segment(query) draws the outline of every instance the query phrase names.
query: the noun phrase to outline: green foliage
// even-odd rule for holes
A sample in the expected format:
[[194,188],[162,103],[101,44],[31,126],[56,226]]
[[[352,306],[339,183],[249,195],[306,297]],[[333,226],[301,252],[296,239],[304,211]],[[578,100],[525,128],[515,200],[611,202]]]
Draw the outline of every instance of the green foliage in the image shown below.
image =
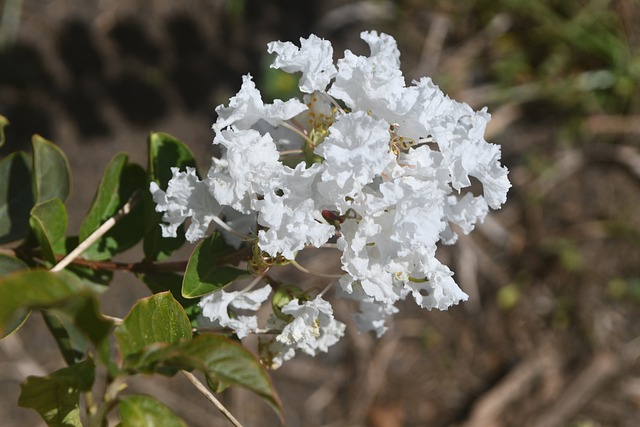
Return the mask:
[[164,404],[151,396],[141,395],[127,396],[120,400],[119,405],[119,411],[121,422],[119,426],[124,427],[186,427],[186,424],[179,418]]
[[228,266],[221,266],[215,262],[218,258],[231,252],[231,247],[226,244],[219,233],[215,233],[200,242],[196,247],[189,260],[184,277],[182,288],[182,295],[188,298],[192,298],[202,296],[221,289],[233,281],[247,274],[246,270],[242,270]]
[[65,253],[65,236],[67,225],[67,215],[65,207],[61,200],[57,198],[53,198],[35,205],[32,209],[29,221],[30,227],[38,243],[44,258],[52,264],[55,264],[56,260],[55,255]]
[[38,377],[30,376],[21,387],[21,392],[18,402],[18,406],[35,409],[42,417],[49,427],[70,427],[74,426],[81,427],[79,400],[80,392],[89,391],[93,385],[95,373],[95,366],[91,358],[86,361],[61,369],[45,377]]
[[52,143],[38,135],[34,135],[32,142],[33,146],[33,161],[34,187],[35,199],[38,204],[52,199],[57,198],[64,202],[68,198],[71,188],[71,175],[68,161],[62,150]]
[[280,401],[274,390],[270,379],[263,365],[256,359],[254,355],[237,342],[217,334],[203,334],[189,340],[183,340],[173,344],[156,344],[148,346],[140,352],[130,356],[125,362],[124,367],[132,372],[149,373],[172,373],[180,369],[185,370],[197,369],[207,377],[209,384],[215,384],[217,393],[232,385],[237,385],[247,388],[260,396],[282,417],[283,413]]
[[32,159],[29,154],[22,152],[15,152],[0,161],[0,245],[24,238],[28,232],[30,211],[34,204],[34,196],[32,188]]
[[186,338],[191,338],[191,327],[190,322],[183,308],[172,296],[170,292],[163,292],[138,301],[124,320],[122,324],[117,327],[115,334],[122,357],[126,358],[133,354],[137,353],[147,346],[158,343],[166,343],[170,344]]
[[8,119],[2,115],[0,115],[0,147],[2,147],[5,143],[5,134],[4,129],[9,123]]
[[[156,212],[148,189],[151,181],[165,189],[172,176],[171,168],[196,167],[193,155],[183,143],[167,134],[153,133],[149,137],[148,170],[129,162],[128,154],[118,153],[107,165],[86,217],[82,220],[78,236],[67,236],[67,211],[64,203],[71,190],[71,176],[66,156],[57,146],[37,135],[33,137],[33,156],[22,152],[12,153],[0,161],[0,244],[18,241],[18,245],[10,249],[0,248],[0,338],[18,329],[34,310],[41,313],[68,366],[44,377],[29,377],[22,387],[19,404],[36,410],[49,426],[81,426],[79,395],[92,389],[95,377],[94,357],[107,369],[106,388],[101,400],[88,399],[86,421],[91,427],[105,425],[109,411],[118,406],[122,426],[186,426],[165,404],[149,396],[119,396],[129,376],[144,373],[173,375],[180,370],[201,370],[211,388],[218,392],[233,384],[245,387],[259,395],[282,416],[282,408],[267,373],[258,360],[238,343],[216,335],[193,336],[200,296],[219,289],[248,273],[223,263],[235,251],[217,234],[199,244],[188,262],[158,264],[184,244],[182,229],[177,239],[161,238],[161,215]],[[154,294],[135,303],[118,328],[101,313],[98,294],[104,292],[118,269],[131,270]],[[116,223],[61,271],[54,273],[34,266],[54,266],[115,216]],[[144,260],[129,264],[110,261],[143,239]],[[127,202],[132,209],[121,214]],[[0,134],[5,123],[0,115]],[[174,271],[177,266],[187,271]]]
[[17,258],[4,254],[0,254],[0,277],[4,276],[17,271],[26,269],[29,267],[25,263]]
[[[81,224],[79,239],[83,241],[102,225],[105,221],[114,216],[135,193],[145,191],[146,183],[145,172],[140,166],[128,163],[128,155],[119,152],[109,163],[103,175],[89,212]],[[106,233],[83,254],[86,259],[101,260],[107,259],[132,247],[142,239],[144,234],[144,218],[142,206],[136,205],[133,210]]]

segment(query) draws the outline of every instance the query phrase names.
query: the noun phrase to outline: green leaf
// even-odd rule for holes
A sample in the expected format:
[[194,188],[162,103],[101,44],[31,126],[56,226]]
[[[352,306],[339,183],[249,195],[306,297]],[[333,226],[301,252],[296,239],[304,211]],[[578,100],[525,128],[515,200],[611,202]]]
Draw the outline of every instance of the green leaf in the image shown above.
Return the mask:
[[233,248],[226,244],[219,233],[215,233],[200,242],[196,247],[189,260],[185,273],[182,289],[183,296],[190,298],[202,296],[217,290],[221,289],[233,281],[247,274],[246,270],[243,270],[228,266],[221,266],[216,263],[216,259],[233,252]]
[[119,412],[121,420],[120,427],[186,427],[186,423],[178,417],[164,404],[151,396],[141,395],[133,395],[122,398],[119,404]]
[[95,378],[95,366],[91,358],[86,361],[61,369],[45,377],[30,376],[25,383],[21,385],[21,392],[18,402],[18,406],[35,409],[50,427],[70,427],[74,426],[81,427],[79,400],[80,392],[90,391]]
[[10,123],[7,118],[2,115],[0,115],[0,147],[2,147],[5,143],[5,137],[4,128]]
[[34,196],[32,186],[32,159],[30,155],[24,152],[15,152],[0,161],[0,244],[6,243],[24,238],[28,231],[30,211],[34,204]]
[[69,195],[71,187],[71,175],[68,161],[62,150],[52,143],[38,135],[34,135],[32,140],[33,148],[33,166],[35,198],[38,203],[47,201],[54,198],[57,198],[64,202]]
[[24,262],[17,258],[4,254],[0,254],[0,276],[4,276],[17,271],[27,269],[28,267]]
[[142,373],[150,373],[171,374],[181,370],[187,370],[198,369],[207,377],[208,383],[218,385],[214,391],[219,392],[231,385],[239,385],[252,391],[264,399],[282,418],[283,412],[279,398],[263,365],[257,360],[255,356],[240,344],[223,336],[214,334],[202,334],[190,340],[185,340],[172,344],[155,344],[147,347],[140,352],[129,357],[125,362],[125,368],[131,372]]
[[157,183],[161,188],[165,188],[172,177],[171,167],[176,167],[183,171],[187,167],[191,167],[196,168],[196,162],[192,152],[185,144],[176,138],[166,133],[150,133],[148,142],[149,156],[148,172],[151,179]]
[[151,291],[155,294],[162,292],[170,291],[172,295],[185,310],[189,316],[188,309],[196,305],[200,300],[196,298],[190,299],[183,297],[181,292],[182,288],[183,276],[172,272],[148,272],[150,273],[138,274],[137,277],[146,284],[150,291]]
[[192,334],[189,319],[180,304],[172,297],[170,292],[163,292],[138,301],[120,325],[116,328],[115,335],[123,358],[140,351],[146,346],[156,343],[173,343],[183,338],[191,338]]
[[[106,221],[118,212],[136,191],[148,193],[145,172],[140,166],[128,163],[128,155],[119,152],[111,161],[106,168],[89,212],[83,221],[80,230],[80,241],[85,240]],[[144,235],[144,216],[142,204],[132,206],[132,210],[94,244],[84,252],[83,258],[94,260],[110,259],[114,255],[130,248],[140,241]]]
[[[18,271],[28,269],[28,266],[19,259],[4,254],[0,254],[0,277],[5,276]],[[5,328],[5,333],[0,334],[0,339],[19,329],[29,316],[30,312],[29,310],[23,310],[21,315],[14,318],[13,322],[8,323]]]
[[[190,149],[182,142],[170,135],[163,133],[150,133],[148,141],[148,182],[154,181],[163,189],[167,188],[168,183],[172,176],[171,168],[176,167],[183,171],[188,167],[196,168],[196,162]],[[145,259],[152,261],[165,259],[172,253],[183,245],[185,241],[183,227],[178,228],[177,238],[163,238],[160,226],[162,214],[155,211],[155,204],[152,199],[150,192],[146,191],[144,195],[145,216],[144,221],[146,228],[144,246]]]
[[67,364],[71,365],[85,359],[89,347],[89,341],[75,326],[72,322],[70,322],[64,317],[52,312],[42,312],[43,318],[49,330],[52,334]]
[[54,198],[38,204],[32,208],[29,223],[42,251],[43,257],[52,264],[56,263],[55,254],[65,254],[65,242],[64,238],[67,226],[67,215],[65,207],[61,200],[57,198]]
[[75,281],[66,280],[67,274],[53,273],[43,270],[29,270],[18,272],[0,279],[0,336],[10,332],[16,321],[27,311],[31,309],[47,309],[65,319],[92,341],[101,352],[105,350],[103,346],[107,343],[112,324],[101,315],[98,309],[98,303],[93,293],[84,286]]

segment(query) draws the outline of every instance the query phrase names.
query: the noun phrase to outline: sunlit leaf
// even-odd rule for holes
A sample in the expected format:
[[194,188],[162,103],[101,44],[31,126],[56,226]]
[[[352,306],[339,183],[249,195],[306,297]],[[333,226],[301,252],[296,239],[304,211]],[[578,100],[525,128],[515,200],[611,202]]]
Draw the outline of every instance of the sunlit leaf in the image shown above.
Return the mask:
[[22,239],[27,235],[30,211],[34,204],[34,199],[32,181],[32,159],[30,155],[24,152],[15,152],[0,161],[0,244]]
[[30,376],[25,383],[21,385],[21,392],[18,402],[18,406],[35,409],[50,427],[81,427],[79,400],[80,393],[91,389],[95,376],[95,366],[91,358],[86,361],[61,369],[45,377]]
[[202,296],[217,290],[221,289],[233,281],[247,274],[246,270],[243,270],[228,266],[222,266],[216,263],[217,259],[232,252],[233,248],[226,244],[219,233],[214,234],[203,240],[197,245],[189,260],[186,270],[183,282],[182,291],[183,296],[190,298]]
[[4,129],[9,123],[8,119],[2,115],[0,115],[0,147],[2,147],[5,143],[5,134]]
[[171,409],[153,397],[144,395],[127,396],[121,399],[119,405],[119,411],[121,422],[120,427],[186,427],[185,423],[171,411]]
[[244,387],[252,391],[261,397],[282,417],[283,413],[279,398],[273,387],[269,376],[262,364],[258,361],[256,357],[239,343],[220,335],[212,334],[202,334],[190,340],[185,340],[172,344],[155,344],[147,347],[140,352],[132,355],[125,361],[125,369],[131,372],[172,374],[181,369],[186,370],[198,369],[209,379],[208,383],[217,385],[216,392],[222,391],[226,386],[236,385]]
[[32,140],[33,146],[33,166],[35,197],[37,203],[44,202],[54,198],[57,198],[64,202],[70,194],[71,186],[71,175],[68,161],[66,156],[60,148],[38,135],[34,135]]
[[172,296],[170,292],[163,292],[140,300],[136,303],[124,320],[122,324],[117,327],[115,334],[123,359],[140,351],[146,346],[156,343],[173,343],[184,338],[190,338],[192,335],[190,322],[184,310]]

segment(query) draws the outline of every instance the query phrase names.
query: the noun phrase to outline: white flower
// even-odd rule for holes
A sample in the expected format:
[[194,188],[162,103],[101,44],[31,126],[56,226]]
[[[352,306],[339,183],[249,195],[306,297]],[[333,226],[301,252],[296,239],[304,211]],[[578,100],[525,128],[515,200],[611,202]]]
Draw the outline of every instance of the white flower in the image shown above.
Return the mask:
[[325,197],[333,199],[343,213],[350,207],[348,203],[344,203],[347,198],[353,199],[361,192],[363,187],[373,181],[374,177],[380,175],[387,165],[394,160],[394,156],[389,149],[389,124],[383,120],[374,119],[364,112],[358,112],[340,116],[329,129],[329,136],[315,149],[315,153],[323,157],[325,168],[322,174],[322,182],[318,184],[318,189]]
[[299,87],[302,92],[311,93],[315,91],[324,91],[332,78],[335,76],[337,70],[333,63],[333,49],[330,42],[322,39],[312,34],[308,39],[300,38],[301,47],[299,48],[290,42],[272,42],[268,44],[268,52],[277,54],[275,60],[271,66],[273,68],[278,68],[289,73],[302,72]]
[[222,145],[226,150],[222,160],[214,160],[214,165],[210,170],[208,176],[212,184],[212,193],[221,205],[227,205],[243,213],[250,213],[251,204],[256,195],[261,195],[278,185],[283,166],[280,162],[277,148],[269,134],[262,135],[255,130],[239,130],[233,129],[220,131],[214,139],[214,144]]
[[[164,233],[171,236],[186,218],[191,218],[188,239],[201,238],[212,218],[220,212],[220,205],[230,207],[258,225],[257,248],[275,258],[295,259],[296,253],[309,245],[319,247],[336,237],[344,273],[338,283],[343,296],[360,303],[355,319],[361,331],[373,330],[378,336],[386,332],[386,318],[397,311],[396,303],[410,297],[422,308],[443,310],[469,298],[453,280],[453,272],[435,257],[439,243],[455,244],[458,229],[469,234],[486,216],[490,208],[497,209],[505,202],[510,185],[505,167],[500,164],[501,148],[484,140],[484,133],[490,117],[486,110],[474,111],[469,105],[452,100],[427,77],[406,84],[400,65],[400,53],[392,36],[371,31],[360,34],[371,50],[369,56],[358,56],[347,50],[334,67],[332,44],[313,35],[300,39],[300,47],[281,41],[269,43],[268,52],[277,54],[271,67],[302,74],[298,86],[304,94],[302,102],[295,99],[265,105],[249,74],[244,77],[241,89],[226,106],[218,106],[214,143],[223,147],[221,159],[214,159],[206,180],[200,182],[193,172],[175,173],[166,193],[152,185],[153,198],[164,215]],[[330,304],[318,297],[311,301],[292,300],[281,309],[284,314],[292,316],[290,323],[273,315],[267,324],[270,329],[281,332],[271,341],[260,340],[260,351],[266,364],[277,367],[300,350],[313,355],[335,343],[344,334],[344,325],[334,320]],[[240,307],[223,291],[212,299],[208,311],[214,320],[245,334],[254,327],[252,316],[224,316]],[[481,183],[482,189],[471,188],[473,180]]]
[[208,319],[214,326],[231,328],[237,334],[238,338],[243,338],[249,334],[257,330],[257,316],[235,315],[231,318],[228,311],[237,310],[257,311],[268,297],[271,291],[269,286],[264,287],[253,291],[245,292],[240,291],[234,292],[227,292],[223,290],[219,290],[202,298],[198,304],[202,309],[202,316]]
[[235,96],[231,98],[228,107],[221,105],[216,108],[216,113],[218,113],[218,118],[216,122],[213,126],[214,131],[218,132],[223,129],[232,125],[241,130],[248,130],[262,119],[273,126],[278,126],[282,121],[287,120],[297,115],[306,109],[306,105],[295,99],[291,99],[285,102],[276,99],[273,104],[264,104],[260,94],[256,87],[250,74],[243,76],[243,83],[240,90]]
[[165,193],[155,182],[150,182],[150,190],[158,212],[164,212],[162,219],[166,224],[161,224],[163,237],[176,237],[176,230],[187,218],[191,218],[191,223],[186,231],[186,237],[191,243],[205,236],[209,223],[221,212],[221,207],[209,191],[208,183],[199,180],[194,168],[187,167],[185,172],[180,172],[178,168],[171,168],[173,176]]
[[326,223],[321,216],[321,208],[318,198],[314,193],[314,185],[323,169],[322,165],[317,163],[307,169],[303,163],[299,163],[295,169],[285,167],[282,177],[281,186],[266,194],[262,200],[256,201],[255,205],[259,212],[258,223],[269,230],[259,230],[259,244],[261,249],[275,257],[279,252],[287,259],[295,259],[295,252],[301,249],[307,244],[318,247],[325,243],[335,232],[334,227]]
[[343,336],[346,325],[334,319],[332,306],[319,296],[310,301],[302,301],[295,298],[281,308],[283,314],[292,316],[292,320],[288,322],[282,319],[272,315],[267,323],[268,329],[282,332],[270,340],[260,339],[259,350],[261,358],[271,369],[277,369],[284,362],[294,357],[296,350],[300,350],[309,355],[314,356],[320,351],[325,352]]
[[328,92],[331,96],[341,99],[351,110],[370,111],[374,114],[382,116],[391,113],[400,115],[405,113],[414,105],[417,95],[417,90],[405,88],[405,81],[400,69],[399,52],[395,41],[390,35],[373,32],[361,32],[361,38],[366,41],[370,48],[372,54],[368,57],[358,56],[347,50],[343,59],[338,60],[338,71],[335,81]]

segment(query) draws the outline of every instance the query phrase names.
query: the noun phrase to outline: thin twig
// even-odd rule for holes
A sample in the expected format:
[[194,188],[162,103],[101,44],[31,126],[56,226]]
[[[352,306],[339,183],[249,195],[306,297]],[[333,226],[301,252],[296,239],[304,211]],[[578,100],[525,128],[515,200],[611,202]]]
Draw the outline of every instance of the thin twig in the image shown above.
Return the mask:
[[312,271],[300,265],[297,261],[293,260],[290,260],[291,265],[292,265],[299,270],[307,274],[314,276],[323,278],[338,279],[344,276],[342,275],[344,274],[337,275],[339,274],[329,274],[317,272]]
[[186,371],[181,371],[197,389],[230,421],[235,427],[244,427],[240,423],[222,404],[193,374]]
[[110,218],[84,240],[70,253],[53,267],[50,271],[55,272],[61,271],[77,258],[94,243],[108,231],[123,217],[128,214],[139,200],[139,193],[135,193],[130,199],[114,216]]

